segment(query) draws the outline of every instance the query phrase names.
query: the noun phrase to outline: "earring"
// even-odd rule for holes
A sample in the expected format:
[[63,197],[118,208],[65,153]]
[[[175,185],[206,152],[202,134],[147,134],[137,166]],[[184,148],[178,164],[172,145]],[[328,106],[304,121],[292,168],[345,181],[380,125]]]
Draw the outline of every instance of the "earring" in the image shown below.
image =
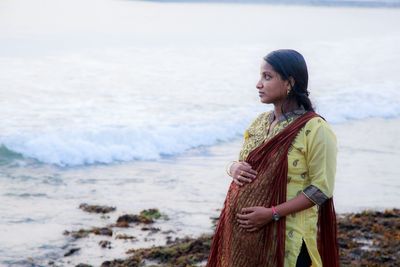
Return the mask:
[[289,86],[287,90],[287,95],[289,95],[291,91]]

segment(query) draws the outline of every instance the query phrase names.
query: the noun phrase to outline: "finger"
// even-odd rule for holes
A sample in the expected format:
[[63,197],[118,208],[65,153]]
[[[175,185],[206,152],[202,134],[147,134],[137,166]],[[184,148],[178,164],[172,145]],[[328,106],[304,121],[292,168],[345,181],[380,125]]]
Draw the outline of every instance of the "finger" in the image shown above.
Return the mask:
[[244,176],[239,175],[236,179],[241,182],[245,182],[249,183],[253,180],[251,179],[245,178]]
[[238,171],[233,175],[237,177],[239,176],[243,176],[241,177],[253,179],[257,176],[255,174],[249,171],[247,170],[249,169],[238,169]]
[[246,165],[242,164],[243,165],[239,165],[239,167],[237,169],[238,173],[240,174],[241,171],[249,172],[253,174],[258,174],[256,173],[258,172],[253,169],[252,168],[250,165]]
[[243,170],[239,170],[238,176],[243,176],[244,178],[245,171]]
[[247,178],[254,179],[256,178],[256,175],[253,173],[246,171],[245,171],[240,175]]
[[249,165],[248,166],[244,166],[244,170],[246,170],[248,172],[256,175],[258,172],[255,170]]
[[236,179],[233,179],[233,182],[238,185],[240,186],[244,185]]
[[244,225],[248,225],[249,224],[249,220],[239,219],[235,220],[240,224]]
[[240,166],[237,170],[237,174],[239,175],[243,175],[246,171],[247,173],[247,168],[243,166],[241,168]]
[[242,208],[241,211],[243,213],[250,213],[255,211],[255,207],[244,207],[246,208]]
[[239,227],[247,229],[254,227],[254,224],[249,221],[251,220],[247,220],[237,219],[238,224],[239,222]]
[[238,226],[244,229],[250,229],[254,228],[254,225],[251,225],[241,224]]
[[257,171],[251,168],[247,171],[255,175],[259,174],[258,173]]
[[246,220],[246,221],[250,219],[252,215],[252,213],[246,213],[248,214],[242,213],[237,213],[236,216],[237,218],[242,220]]
[[250,216],[250,214],[242,214],[238,213],[237,216],[237,218],[245,220],[248,220]]
[[239,167],[233,172],[233,176],[236,177],[243,174],[245,170],[243,167]]
[[235,181],[233,182],[239,186],[243,186],[243,183],[242,183],[236,179],[232,180]]
[[259,174],[258,173],[256,170],[252,169],[248,172],[250,172],[255,175]]

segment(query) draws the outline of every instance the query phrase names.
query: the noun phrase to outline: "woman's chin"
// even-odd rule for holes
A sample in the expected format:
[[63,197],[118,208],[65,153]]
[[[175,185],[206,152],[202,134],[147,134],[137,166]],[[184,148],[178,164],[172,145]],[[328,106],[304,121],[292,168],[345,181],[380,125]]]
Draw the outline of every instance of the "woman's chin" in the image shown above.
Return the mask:
[[271,100],[270,102],[269,100],[262,97],[260,97],[260,102],[266,104],[271,104]]

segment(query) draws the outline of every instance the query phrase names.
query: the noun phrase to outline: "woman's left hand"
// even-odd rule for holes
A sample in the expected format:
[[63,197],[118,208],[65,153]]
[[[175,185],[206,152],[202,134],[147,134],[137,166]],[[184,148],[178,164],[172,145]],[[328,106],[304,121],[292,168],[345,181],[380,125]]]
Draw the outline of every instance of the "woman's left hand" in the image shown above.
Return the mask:
[[258,230],[267,224],[272,221],[272,211],[270,208],[266,208],[261,206],[256,206],[252,207],[242,208],[241,213],[237,213],[237,223],[238,221],[240,227],[246,229],[247,229],[248,232],[252,232]]

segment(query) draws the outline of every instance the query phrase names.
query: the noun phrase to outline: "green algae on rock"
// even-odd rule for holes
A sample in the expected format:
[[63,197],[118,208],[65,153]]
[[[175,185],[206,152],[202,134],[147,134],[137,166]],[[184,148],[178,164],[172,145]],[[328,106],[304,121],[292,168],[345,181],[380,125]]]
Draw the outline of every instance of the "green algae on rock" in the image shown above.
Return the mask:
[[207,259],[210,248],[211,236],[207,235],[203,235],[196,239],[187,237],[182,239],[178,239],[173,243],[167,246],[159,246],[151,248],[143,249],[131,250],[126,253],[132,253],[136,256],[139,256],[143,259],[150,260],[158,262],[164,266],[173,267],[171,266],[182,267],[193,266]]
[[158,209],[146,209],[148,210],[143,210],[140,212],[140,216],[141,216],[150,220],[153,220],[161,218],[162,215],[161,214]]
[[106,261],[101,264],[101,267],[136,267],[143,266],[142,263],[143,263],[141,258],[139,257],[130,257],[127,259],[123,259],[125,260],[119,259],[115,259],[111,261]]
[[207,259],[210,248],[211,235],[203,235],[196,239],[187,237],[182,239],[177,238],[173,244],[166,246],[160,246],[142,249],[132,249],[126,252],[129,254],[133,254],[133,255],[124,260],[120,259],[103,262],[102,267],[125,267],[130,266],[134,267],[145,266],[145,262],[148,261],[157,262],[158,264],[152,266],[175,267],[193,267]]
[[96,234],[94,235],[99,235],[112,236],[113,232],[110,228],[104,227],[98,228],[100,227],[94,227],[90,229],[81,229],[77,231],[64,231],[63,235],[69,235],[74,238],[77,239],[86,237],[91,233]]
[[94,267],[92,265],[81,263],[79,263],[79,264],[74,267]]
[[86,203],[83,203],[78,207],[84,211],[91,213],[101,213],[103,214],[115,211],[116,209],[115,207],[102,205],[90,205]]
[[[400,266],[400,209],[382,211],[365,211],[358,213],[353,213],[338,215],[338,240],[340,252],[340,262],[343,267],[357,266],[382,267],[394,267]],[[148,264],[152,262],[153,266],[176,267],[186,267],[197,266],[204,263],[208,257],[212,235],[203,235],[198,238],[191,238],[187,237],[182,239],[176,238],[174,241],[171,236],[167,236],[167,244],[164,246],[159,246],[150,248],[134,249],[127,250],[127,254],[132,255],[125,259],[117,259],[110,261],[103,262],[102,267],[149,266]],[[123,222],[127,223],[131,222],[140,223],[151,221],[161,217],[155,212],[149,216],[143,211],[138,215],[125,215]],[[88,235],[93,230],[81,230],[77,234]],[[124,237],[116,237],[116,239],[130,239],[128,236]],[[217,224],[219,218],[213,218],[213,223]],[[152,227],[145,225],[145,229],[151,231]],[[165,234],[172,233],[175,231],[165,231]]]
[[126,214],[119,216],[115,225],[117,227],[129,227],[129,223],[138,223],[149,224],[154,223],[156,219],[163,217],[163,216],[159,211],[158,209],[149,209],[145,210],[142,210],[139,215],[133,214]]
[[125,234],[119,234],[114,238],[117,239],[128,240],[137,241],[137,238],[134,236],[129,235]]
[[[396,267],[400,266],[400,209],[391,209],[383,212],[366,210],[359,213],[351,213],[338,215],[338,240],[340,256],[340,265],[343,267],[362,266],[375,267]],[[217,225],[219,217],[212,217],[213,229]]]
[[367,210],[360,213],[343,214],[338,220],[339,225],[338,234],[338,239],[340,250],[341,266],[346,267],[355,266],[386,267],[395,267],[400,266],[400,209],[393,209],[382,212],[378,211],[371,211]]

